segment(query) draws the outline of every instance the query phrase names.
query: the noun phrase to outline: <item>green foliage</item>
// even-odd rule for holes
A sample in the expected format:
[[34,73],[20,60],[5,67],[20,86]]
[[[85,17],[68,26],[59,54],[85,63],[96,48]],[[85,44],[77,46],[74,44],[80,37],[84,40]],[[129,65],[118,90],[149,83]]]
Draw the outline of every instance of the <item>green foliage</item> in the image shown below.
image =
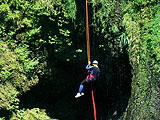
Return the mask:
[[0,86],[0,92],[1,90],[0,95],[0,108],[6,109],[11,111],[17,109],[19,106],[18,107],[19,99],[18,100],[17,95],[20,93],[14,88],[16,87],[13,87],[10,83],[6,82],[8,83],[2,85],[1,83]]
[[119,51],[119,53],[122,53],[122,49],[128,45],[128,44],[122,46],[123,42],[121,42],[126,40],[122,40],[122,37],[124,30],[121,24],[122,24],[121,21],[122,14],[121,13],[121,2],[114,0],[110,1],[112,0],[92,0],[93,13],[92,24],[94,28],[93,29],[93,34],[97,35],[98,37],[101,36],[101,38],[99,41],[100,44],[103,44],[104,47],[103,48],[101,47],[104,52],[108,50],[106,49],[110,49],[111,51],[111,56],[115,56],[119,55],[117,51]]
[[[84,38],[85,30],[85,14],[81,13],[85,11],[84,2],[76,0],[6,0],[0,0],[0,7],[0,68],[0,108],[11,111],[15,111],[11,119],[20,119],[24,120],[33,119],[50,119],[43,110],[38,109],[26,110],[18,110],[19,99],[17,97],[25,92],[38,83],[39,77],[44,74],[51,75],[50,77],[60,73],[58,62],[65,62],[75,63],[79,60],[83,62],[86,57],[86,45],[84,45],[85,37]],[[126,112],[124,118],[129,119],[155,119],[160,115],[158,114],[160,101],[159,92],[160,80],[159,76],[160,70],[160,46],[159,42],[160,34],[160,15],[159,2],[156,0],[123,0],[119,1],[115,0],[89,0],[89,22],[91,30],[90,31],[90,35],[92,40],[94,52],[92,57],[96,56],[101,57],[100,55],[107,56],[105,61],[112,61],[109,57],[115,57],[120,56],[124,49],[126,47],[133,70],[132,71],[133,77],[131,98]],[[65,84],[65,81],[57,82],[55,79],[47,78],[53,80],[53,83]],[[49,68],[45,68],[46,65]],[[55,69],[53,74],[53,69]]]
[[[39,70],[37,67],[39,63],[39,61],[31,58],[30,55],[31,55],[31,51],[28,50],[28,46],[22,45],[24,46],[19,46],[14,50],[9,49],[6,43],[2,41],[0,41],[0,79],[1,77],[0,86],[0,108],[6,109],[9,110],[13,110],[18,108],[18,105],[19,101],[17,97],[20,93],[24,92],[30,89],[30,87],[38,83],[39,80],[37,75],[37,71]],[[37,70],[34,69],[37,68]]]
[[67,17],[67,16],[73,20],[77,19],[76,18],[76,12],[77,12],[75,0],[65,0],[65,6],[67,13],[66,15],[65,13],[65,17]]
[[124,117],[124,119],[155,119],[159,118],[159,107],[160,99],[158,93],[160,91],[159,84],[160,79],[159,76],[160,71],[159,62],[160,64],[159,57],[159,49],[160,51],[159,44],[159,34],[160,24],[159,19],[160,21],[159,12],[159,5],[155,6],[152,4],[150,4],[154,1],[140,1],[130,2],[130,8],[126,7],[128,11],[124,11],[126,12],[123,17],[123,22],[122,22],[126,30],[126,32],[130,40],[129,42],[129,46],[128,51],[130,59],[130,62],[133,68],[132,89],[131,97],[127,111]]
[[[92,0],[94,10],[93,13],[94,11],[93,15],[94,19],[93,19],[95,23],[93,24],[101,24],[100,26],[96,25],[96,31],[98,32],[100,29],[102,33],[106,33],[107,29],[111,29],[112,30],[116,33],[118,31],[118,27],[116,22],[116,18],[114,17],[116,13],[115,10],[114,12],[116,5],[115,7],[116,1],[114,0],[113,1],[107,0]],[[95,10],[98,9],[97,11]],[[102,7],[99,7],[100,6]]]
[[8,3],[4,2],[0,5],[1,10],[0,8],[1,22],[0,27],[1,31],[0,35],[4,37],[5,38],[9,38],[8,41],[24,43],[35,45],[37,49],[41,47],[44,44],[54,44],[54,45],[56,49],[54,50],[58,51],[63,50],[66,45],[66,44],[71,45],[71,42],[69,37],[70,35],[69,19],[75,19],[75,14],[76,10],[75,3],[73,0],[65,1],[64,3],[60,0],[55,1],[53,0],[37,0],[36,2],[32,1],[31,2],[23,0],[21,1],[9,1]]
[[45,112],[45,110],[37,108],[34,108],[30,110],[29,109],[23,110],[19,110],[15,113],[13,115],[10,120],[38,120],[36,119],[41,120],[54,120],[48,116],[47,115]]
[[128,46],[130,41],[128,37],[124,32],[121,36],[120,34],[119,40],[120,38],[120,42],[119,47],[121,48],[121,52],[125,46],[127,49],[125,50],[128,50]]
[[[17,97],[25,92],[38,83],[39,79],[39,76],[44,74],[46,63],[45,59],[49,56],[47,52],[48,46],[53,46],[53,51],[58,59],[58,53],[63,53],[69,46],[71,51],[72,42],[70,36],[72,27],[70,27],[71,23],[76,17],[76,5],[74,0],[69,0],[64,1],[60,0],[28,0],[16,0],[4,1],[2,0],[0,4],[0,37],[1,35],[0,44],[0,105],[0,109],[8,110],[12,112],[18,109],[19,100]],[[22,113],[24,113],[25,119],[30,119],[29,115],[25,116],[25,114],[29,114],[35,119],[43,118],[43,114],[45,119],[49,119],[46,114],[42,111],[38,109],[32,109],[34,110],[21,111],[20,113],[16,113],[17,115]],[[63,60],[66,60],[68,58],[68,54],[64,57],[59,57]],[[46,71],[47,75],[50,71]],[[31,115],[32,111],[35,115]]]
[[0,118],[0,120],[5,120],[4,116],[3,118]]
[[[33,70],[38,64],[39,63],[38,60],[33,59],[29,57],[30,53],[28,50],[27,46],[22,46],[18,47],[13,51],[9,49],[5,43],[1,41],[1,43],[0,47],[2,48],[0,52],[1,57],[0,59],[1,63],[1,67],[0,76],[2,80],[2,82],[10,81],[16,88],[20,89],[20,91],[25,91],[29,89],[29,87],[34,85],[38,82],[38,78],[36,74],[36,71],[33,71]],[[23,83],[27,82],[26,83],[26,84]]]
[[29,56],[31,55],[31,51],[28,50],[28,45],[24,45],[16,47],[15,52],[16,52],[20,62],[23,64],[25,72],[29,73],[34,72],[31,70],[34,70],[35,66],[37,66],[39,64],[39,60],[37,59],[38,60],[34,59],[31,59]]

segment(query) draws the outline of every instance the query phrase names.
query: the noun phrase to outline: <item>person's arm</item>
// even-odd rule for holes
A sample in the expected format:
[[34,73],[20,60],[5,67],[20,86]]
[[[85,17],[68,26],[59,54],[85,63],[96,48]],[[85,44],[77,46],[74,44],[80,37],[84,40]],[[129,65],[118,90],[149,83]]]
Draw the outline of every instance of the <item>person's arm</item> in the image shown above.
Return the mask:
[[87,71],[88,70],[92,68],[94,67],[92,65],[91,67],[89,63],[86,67]]

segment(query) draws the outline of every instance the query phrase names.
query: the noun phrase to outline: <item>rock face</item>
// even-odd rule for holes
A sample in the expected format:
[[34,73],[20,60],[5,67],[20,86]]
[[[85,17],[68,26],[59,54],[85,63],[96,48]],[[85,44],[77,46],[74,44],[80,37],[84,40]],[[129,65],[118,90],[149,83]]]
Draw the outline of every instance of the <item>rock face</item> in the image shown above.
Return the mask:
[[159,32],[160,26],[160,22],[157,20],[160,19],[159,10],[160,10],[158,6],[159,6],[158,2],[154,1],[155,2],[141,2],[135,1],[134,3],[130,2],[129,5],[131,5],[130,8],[127,8],[128,11],[124,14],[123,19],[123,24],[130,39],[128,53],[129,51],[129,57],[130,63],[133,69],[132,72],[133,77],[132,80],[132,86],[131,97],[129,101],[129,104],[126,110],[127,110],[125,114],[124,119],[130,120],[131,119],[136,119],[134,120],[143,119],[158,119],[160,116],[159,109],[160,111],[160,93],[159,95],[160,89],[160,82],[159,84],[160,78],[160,65],[160,58],[159,53],[160,49],[159,44],[159,39],[160,35]]

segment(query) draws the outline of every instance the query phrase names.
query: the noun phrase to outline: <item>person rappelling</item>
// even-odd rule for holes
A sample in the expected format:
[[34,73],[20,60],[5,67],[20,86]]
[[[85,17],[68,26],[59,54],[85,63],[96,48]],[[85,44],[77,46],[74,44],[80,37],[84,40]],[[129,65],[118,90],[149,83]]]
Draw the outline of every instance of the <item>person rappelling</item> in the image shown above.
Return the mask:
[[90,60],[88,64],[86,67],[87,71],[88,69],[88,74],[85,80],[82,81],[79,88],[77,95],[74,97],[77,98],[81,96],[85,94],[83,92],[84,84],[85,83],[91,83],[96,81],[97,77],[99,77],[100,73],[100,71],[98,66],[98,62],[99,61],[95,60],[92,62],[92,66]]
[[93,106],[94,116],[94,120],[97,120],[96,111],[96,107],[94,98],[94,94],[92,86],[92,82],[96,81],[96,78],[99,77],[100,71],[98,65],[98,61],[94,60],[92,63],[92,67],[90,64],[91,64],[90,59],[90,45],[89,34],[89,30],[88,15],[88,9],[87,0],[86,1],[86,33],[87,47],[87,51],[88,65],[86,66],[86,70],[87,69],[89,73],[86,78],[86,79],[81,82],[78,93],[76,93],[78,94],[74,97],[77,98],[85,94],[81,91],[83,91],[83,84],[86,83],[91,83],[91,89],[92,87],[91,91],[92,97]]

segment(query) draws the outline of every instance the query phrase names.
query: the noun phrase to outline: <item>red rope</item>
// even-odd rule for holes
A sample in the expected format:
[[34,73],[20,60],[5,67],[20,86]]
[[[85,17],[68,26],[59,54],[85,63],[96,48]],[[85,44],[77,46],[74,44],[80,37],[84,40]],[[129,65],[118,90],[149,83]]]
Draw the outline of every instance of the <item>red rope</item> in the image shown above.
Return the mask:
[[89,33],[89,29],[88,16],[88,9],[87,0],[86,1],[86,33],[87,47],[87,51],[88,63],[90,60],[90,46]]
[[[89,31],[88,18],[88,9],[87,0],[86,1],[86,33],[87,47],[87,51],[88,63],[90,60],[90,46],[89,35]],[[94,113],[94,119],[97,120],[96,113],[96,108],[95,103],[93,90],[91,90],[92,96],[93,107]]]
[[95,103],[93,90],[90,92],[92,93],[92,97],[93,105],[94,115],[94,119],[97,120],[96,115],[96,108]]

